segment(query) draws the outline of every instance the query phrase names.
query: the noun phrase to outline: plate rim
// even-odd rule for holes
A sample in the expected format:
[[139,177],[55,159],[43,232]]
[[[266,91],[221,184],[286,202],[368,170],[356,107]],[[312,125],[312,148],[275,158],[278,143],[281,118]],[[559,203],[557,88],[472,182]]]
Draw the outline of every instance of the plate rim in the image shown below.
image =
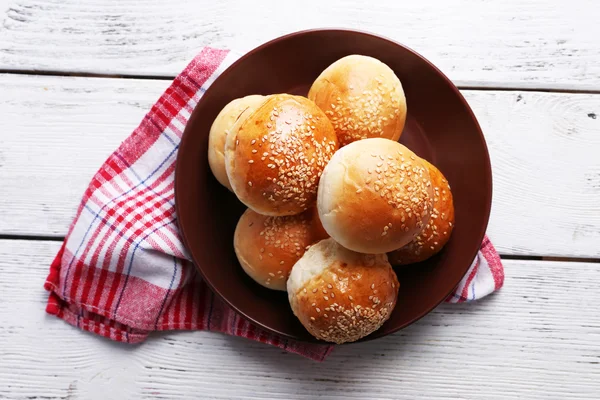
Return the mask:
[[[485,161],[483,166],[485,174],[489,181],[489,187],[484,193],[486,200],[484,215],[485,220],[479,233],[479,242],[483,242],[489,222],[493,196],[493,178],[489,150],[481,127],[472,109],[456,85],[435,65],[419,53],[411,48],[387,37],[367,31],[344,28],[313,28],[290,33],[274,38],[252,49],[239,57],[232,63],[214,80],[195,106],[187,122],[182,135],[176,160],[174,183],[175,207],[177,215],[177,223],[183,243],[190,254],[195,268],[209,288],[214,293],[238,314],[248,321],[271,333],[300,342],[329,345],[333,344],[318,339],[310,340],[296,337],[268,326],[247,315],[227,299],[205,276],[200,266],[195,261],[194,251],[189,245],[189,241],[181,219],[182,209],[177,200],[181,189],[186,184],[178,179],[182,167],[179,155],[181,150],[190,139],[191,135],[189,127],[197,114],[196,111],[208,92],[218,80],[231,73],[237,65],[265,48],[284,40],[307,34],[316,33],[334,32],[356,34],[387,41],[411,53],[425,63],[439,75],[457,96],[473,122],[483,145],[483,149]],[[411,325],[430,313],[450,296],[457,286],[453,286],[451,290],[436,304],[415,317],[383,334],[377,336],[377,331],[355,342],[345,344],[359,343],[381,338],[392,334]],[[479,251],[479,246],[470,259],[474,260]],[[470,267],[470,263],[464,269],[463,278]],[[460,283],[460,279],[456,284]]]

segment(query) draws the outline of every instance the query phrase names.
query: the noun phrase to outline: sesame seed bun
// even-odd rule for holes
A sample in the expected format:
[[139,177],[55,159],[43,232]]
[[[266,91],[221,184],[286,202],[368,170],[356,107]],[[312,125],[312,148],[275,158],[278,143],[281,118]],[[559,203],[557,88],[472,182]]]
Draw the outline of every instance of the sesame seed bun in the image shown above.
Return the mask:
[[406,147],[392,140],[376,138],[354,142],[340,149],[332,158],[323,173],[319,186],[317,205],[320,218],[323,226],[330,236],[346,248],[359,252],[375,254],[388,252],[400,248],[414,239],[429,221],[433,198],[433,192],[428,171],[421,159]]
[[224,107],[215,119],[211,127],[209,135],[208,156],[209,165],[216,179],[224,186],[232,190],[226,171],[224,153],[227,135],[230,130],[243,112],[247,109],[254,109],[264,101],[264,96],[258,95],[251,95],[245,97],[233,100]]
[[308,97],[316,103],[326,114],[330,118],[342,147],[356,140],[376,137],[385,138],[397,141],[400,137],[405,124],[407,109],[404,92],[400,81],[391,68],[375,58],[359,55],[350,55],[335,62],[322,72],[310,89]]
[[227,138],[225,157],[227,174],[233,190],[240,200],[247,206],[260,214],[276,216],[294,215],[306,210],[315,203],[319,179],[325,166],[338,147],[337,138],[330,122],[322,111],[307,98],[285,94],[271,95],[255,110],[251,112],[247,110],[234,126]]
[[332,239],[325,239],[311,246],[294,266],[287,283],[288,297],[293,312],[307,330],[318,339],[336,343],[353,342],[377,330],[389,317],[396,303],[399,285],[397,278],[385,254],[369,255],[354,252],[343,247]]
[[453,198],[448,181],[444,176],[435,166],[424,160],[423,162],[428,169],[434,193],[433,208],[429,222],[423,230],[408,244],[403,247],[388,254],[390,261],[393,265],[404,265],[423,261],[438,253],[448,241],[452,233],[454,225],[454,211]]
[[239,261],[245,272],[258,283],[270,289],[286,291],[286,282],[292,267],[306,251],[306,247],[320,240],[329,237],[321,226],[316,209],[311,209],[298,215],[281,217],[265,216],[248,209],[242,216],[238,222],[234,236],[234,248]]

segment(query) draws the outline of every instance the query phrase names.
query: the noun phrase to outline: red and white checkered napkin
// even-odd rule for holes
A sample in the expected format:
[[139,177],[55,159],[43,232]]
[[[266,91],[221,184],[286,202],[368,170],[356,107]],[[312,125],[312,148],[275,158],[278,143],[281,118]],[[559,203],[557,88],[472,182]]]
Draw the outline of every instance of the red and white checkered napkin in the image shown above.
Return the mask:
[[[212,293],[197,273],[183,244],[178,230],[174,204],[174,169],[180,139],[185,125],[200,97],[219,74],[238,57],[224,50],[204,48],[200,53],[173,82],[136,129],[106,161],[93,178],[83,197],[74,221],[60,250],[51,266],[45,287],[50,293],[46,311],[80,328],[120,342],[136,343],[144,341],[151,331],[170,330],[211,330],[244,337],[270,344],[313,359],[323,360],[333,346],[300,343],[270,334],[243,319]],[[487,237],[478,256],[449,302],[461,302],[480,298],[501,287],[503,280],[503,269],[499,258]]]

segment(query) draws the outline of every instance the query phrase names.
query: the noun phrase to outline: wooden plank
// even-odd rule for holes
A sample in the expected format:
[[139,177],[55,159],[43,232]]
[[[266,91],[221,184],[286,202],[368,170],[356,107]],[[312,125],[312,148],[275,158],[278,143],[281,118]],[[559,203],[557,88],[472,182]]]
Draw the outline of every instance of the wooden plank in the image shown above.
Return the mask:
[[8,128],[0,133],[0,205],[0,233],[59,235],[65,234],[81,197],[93,174],[106,158],[137,125],[168,85],[168,81],[129,80],[121,79],[85,79],[5,75],[0,78],[3,94],[0,98],[0,118]]
[[[600,150],[600,95],[527,92],[508,92],[464,91],[484,130],[491,153],[494,175],[494,201],[489,232],[495,244],[503,254],[569,257],[600,257],[600,225],[600,160],[597,156]],[[0,75],[0,118],[7,128],[0,135],[0,234],[61,236],[65,234],[81,196],[93,174],[104,160],[135,127],[169,82],[163,81]]]
[[299,2],[222,0],[217,2],[180,1],[177,5],[158,0],[87,1],[69,0],[4,0],[3,30],[0,30],[0,69],[70,71],[109,74],[175,75],[204,45],[232,48],[243,52],[280,35],[303,29],[322,27],[342,27],[372,31],[403,43],[418,51],[437,65],[457,83],[470,86],[600,89],[600,47],[596,28],[600,13],[595,0],[507,0],[499,2],[495,0],[428,0],[413,2],[379,1],[376,6],[362,0],[306,0]]
[[116,344],[80,331],[43,312],[46,296],[42,286],[49,264],[60,244],[55,242],[0,240],[0,398],[20,399],[37,397],[47,399],[165,398],[256,399],[322,398],[357,399],[513,399],[517,398],[594,399],[600,392],[600,316],[596,310],[600,299],[600,264],[532,261],[505,261],[507,275],[505,286],[499,293],[473,304],[442,306],[409,328],[380,340],[337,348],[325,362],[320,364],[248,340],[203,332],[182,332],[158,334],[140,346]]

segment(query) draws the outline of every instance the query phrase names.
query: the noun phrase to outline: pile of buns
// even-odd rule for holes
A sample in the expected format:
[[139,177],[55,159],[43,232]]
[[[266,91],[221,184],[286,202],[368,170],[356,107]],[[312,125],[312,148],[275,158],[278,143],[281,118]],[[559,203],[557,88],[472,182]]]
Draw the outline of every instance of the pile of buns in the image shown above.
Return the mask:
[[293,312],[307,330],[318,339],[336,343],[356,341],[380,328],[395,307],[400,285],[392,267],[420,262],[438,253],[450,238],[454,221],[453,199],[448,182],[437,168],[398,142],[406,120],[407,106],[401,82],[386,64],[368,56],[352,55],[338,60],[323,71],[313,84],[307,97],[286,94],[254,95],[234,100],[223,109],[213,123],[209,137],[209,164],[216,179],[235,194],[248,208],[239,220],[234,237],[234,248],[242,268],[253,280],[269,289],[286,291]]

